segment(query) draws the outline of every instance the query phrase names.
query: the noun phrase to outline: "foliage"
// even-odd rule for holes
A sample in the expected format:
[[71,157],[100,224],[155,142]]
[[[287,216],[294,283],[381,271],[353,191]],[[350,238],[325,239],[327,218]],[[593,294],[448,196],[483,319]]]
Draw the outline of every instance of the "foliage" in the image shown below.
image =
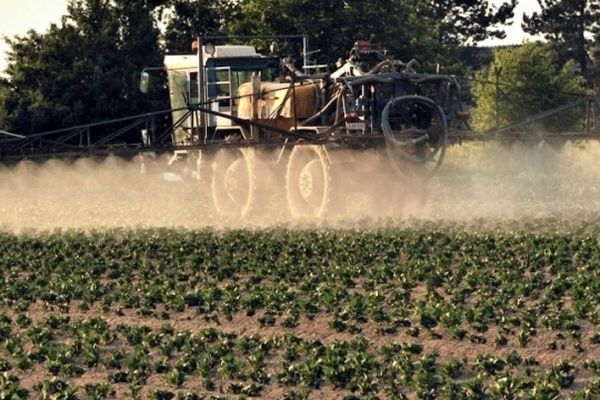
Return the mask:
[[484,40],[489,37],[504,38],[506,35],[502,26],[508,23],[514,15],[514,9],[516,5],[516,0],[504,1],[497,5],[492,5],[487,1],[451,0],[435,1],[427,0],[416,1],[418,14],[432,20],[437,30],[437,38],[440,43],[446,43],[455,45],[467,43],[474,43]]
[[[423,34],[423,49],[429,43],[425,25],[420,26],[416,25],[409,6],[406,2],[396,1],[383,1],[365,2],[353,0],[349,1],[336,0],[332,1],[258,0],[247,0],[239,3],[239,17],[229,22],[226,30],[232,34],[255,35],[267,35],[306,34],[310,39],[310,48],[320,50],[318,56],[321,62],[334,62],[338,57],[345,58],[355,41],[369,39],[374,33],[376,41],[400,55],[405,54],[411,57],[413,53],[407,52],[407,44],[412,42],[416,35]],[[284,47],[283,51],[299,54],[300,43],[296,42]],[[333,36],[330,32],[337,32]],[[411,28],[416,30],[411,33]]]
[[[476,105],[473,115],[473,121],[476,129],[485,130],[494,127],[496,123],[496,109],[498,113],[498,120],[500,127],[512,122],[521,121],[530,116],[568,103],[584,93],[584,79],[574,71],[572,62],[565,64],[562,68],[558,68],[550,45],[537,42],[530,42],[518,47],[495,50],[492,63],[476,74],[472,91]],[[579,121],[577,110],[567,111],[538,122],[548,131],[576,128]],[[498,93],[495,83],[497,71],[500,71],[499,78]]]
[[[0,390],[36,398],[105,398],[130,390],[147,398],[209,398],[188,388],[225,396],[264,396],[273,384],[289,392],[284,398],[302,398],[326,388],[354,397],[369,398],[383,393],[421,398],[549,398],[559,393],[597,393],[598,362],[585,359],[596,352],[600,299],[589,294],[600,291],[598,230],[557,233],[559,221],[547,224],[543,231],[482,231],[426,225],[413,229],[291,231],[280,229],[261,231],[182,231],[162,230],[12,235],[0,233],[0,351],[3,357]],[[297,325],[289,326],[284,322],[290,314],[297,314]],[[95,378],[81,385],[73,384],[85,376]],[[493,343],[499,333],[506,338],[502,343]],[[541,348],[552,357],[538,357]],[[260,321],[269,314],[270,327]],[[36,376],[23,382],[31,370]],[[461,328],[465,335],[453,334]]]
[[590,37],[600,34],[600,1],[596,0],[538,0],[542,12],[535,12],[530,15],[524,15],[523,29],[527,32],[533,34],[541,34],[554,46],[559,56],[559,61],[561,66],[570,60],[574,60],[585,77],[591,78],[591,71],[592,61],[590,57],[590,48],[593,43]]
[[307,34],[311,39],[311,47],[319,49],[321,61],[331,63],[339,57],[344,58],[356,40],[374,38],[376,43],[407,61],[417,56],[424,66],[430,67],[439,64],[451,69],[458,61],[458,46],[492,36],[502,37],[503,33],[497,26],[508,21],[513,16],[514,2],[503,3],[497,10],[486,2],[476,2],[457,0],[435,1],[428,0],[394,1],[375,1],[367,2],[355,0],[346,1],[247,0],[239,3],[239,17],[232,20],[227,26],[227,31],[232,34],[257,35]]
[[214,0],[210,1],[200,0],[168,0],[160,7],[161,19],[161,23],[165,25],[164,31],[162,35],[162,39],[165,43],[164,47],[167,53],[189,53],[191,44],[198,36],[209,35],[224,35],[224,25],[230,20],[241,17],[236,11],[240,8],[237,3],[223,0]]
[[158,45],[158,33],[151,16],[152,2],[144,1],[135,2],[119,0],[108,2],[93,0],[77,0],[70,2],[67,13],[60,24],[53,24],[45,34],[29,31],[25,36],[8,39],[10,49],[8,57],[8,92],[4,91],[2,106],[5,114],[5,126],[10,130],[26,133],[48,130],[144,112],[157,108],[161,100],[156,97],[144,97],[139,94],[137,76],[143,67],[160,65],[162,61]]

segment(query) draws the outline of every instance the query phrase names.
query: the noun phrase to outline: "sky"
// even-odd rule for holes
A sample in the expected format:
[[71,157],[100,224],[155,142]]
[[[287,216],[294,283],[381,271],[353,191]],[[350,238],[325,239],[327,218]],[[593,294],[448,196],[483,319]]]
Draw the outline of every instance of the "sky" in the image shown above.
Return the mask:
[[[540,10],[537,0],[519,0],[515,12],[515,16],[511,25],[506,28],[506,38],[502,40],[495,39],[491,40],[487,40],[478,44],[480,46],[506,45],[511,44],[518,44],[522,43],[524,39],[531,38],[531,36],[524,34],[521,28],[522,17],[523,13],[530,14]],[[502,3],[502,0],[492,0],[492,3]]]
[[[42,33],[46,31],[52,22],[59,22],[61,17],[66,11],[68,0],[0,0],[0,38],[5,37],[12,37],[15,35],[24,35],[30,28]],[[530,13],[539,9],[537,0],[519,0],[519,4],[515,14],[514,23],[506,29],[507,35],[505,40],[501,41],[495,40],[483,42],[479,45],[489,45],[514,44],[521,43],[523,39],[523,34],[520,28],[521,16],[524,11]],[[0,71],[4,71],[6,67],[6,55],[7,47],[2,39],[0,42]],[[501,0],[492,0],[493,3],[503,2]]]

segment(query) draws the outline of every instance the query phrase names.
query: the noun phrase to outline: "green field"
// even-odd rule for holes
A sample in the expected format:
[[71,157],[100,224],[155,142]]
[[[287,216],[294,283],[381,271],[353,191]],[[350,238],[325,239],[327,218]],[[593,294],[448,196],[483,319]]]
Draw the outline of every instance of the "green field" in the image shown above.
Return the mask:
[[424,223],[407,228],[348,230],[149,230],[119,230],[83,233],[70,231],[40,234],[0,234],[0,398],[89,399],[114,398],[167,399],[309,398],[382,399],[600,399],[600,225],[594,222],[528,221],[519,223],[461,225]]

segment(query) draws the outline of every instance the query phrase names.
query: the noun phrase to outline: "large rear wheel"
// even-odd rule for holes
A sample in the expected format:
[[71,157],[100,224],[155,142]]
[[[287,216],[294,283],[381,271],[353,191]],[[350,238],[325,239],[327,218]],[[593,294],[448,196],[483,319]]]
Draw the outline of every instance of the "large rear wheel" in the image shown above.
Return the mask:
[[331,167],[329,160],[323,146],[313,145],[296,145],[292,150],[288,160],[286,172],[286,193],[289,210],[293,217],[316,218],[324,216],[329,205],[331,188],[331,175],[330,171]]
[[215,155],[213,160],[212,169],[211,189],[212,193],[213,203],[217,212],[221,215],[243,217],[249,214],[254,204],[256,189],[256,179],[255,170],[256,162],[254,149],[248,148],[238,148],[236,149],[221,149]]

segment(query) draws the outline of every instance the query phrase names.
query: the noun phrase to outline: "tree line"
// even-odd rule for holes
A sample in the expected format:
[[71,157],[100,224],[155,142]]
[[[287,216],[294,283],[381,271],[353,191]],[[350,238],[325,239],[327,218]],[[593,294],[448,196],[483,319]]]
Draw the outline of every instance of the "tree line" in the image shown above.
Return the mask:
[[[26,35],[9,38],[8,66],[0,83],[0,128],[26,134],[168,108],[167,92],[159,90],[143,96],[138,91],[139,73],[144,67],[161,66],[164,54],[190,52],[190,44],[198,35],[261,35],[308,34],[312,48],[320,51],[314,55],[320,63],[332,63],[339,58],[345,58],[354,41],[372,37],[377,44],[403,60],[418,58],[424,70],[440,64],[445,72],[463,73],[462,54],[465,47],[490,37],[504,38],[504,25],[512,20],[517,0],[508,0],[495,6],[489,1],[451,0],[179,0],[70,0],[65,16],[45,32],[29,31]],[[585,78],[588,86],[593,85],[598,76],[600,0],[538,0],[543,11],[525,16],[524,26],[527,32],[543,35],[547,39],[552,62],[557,72],[574,65],[578,76]]]

